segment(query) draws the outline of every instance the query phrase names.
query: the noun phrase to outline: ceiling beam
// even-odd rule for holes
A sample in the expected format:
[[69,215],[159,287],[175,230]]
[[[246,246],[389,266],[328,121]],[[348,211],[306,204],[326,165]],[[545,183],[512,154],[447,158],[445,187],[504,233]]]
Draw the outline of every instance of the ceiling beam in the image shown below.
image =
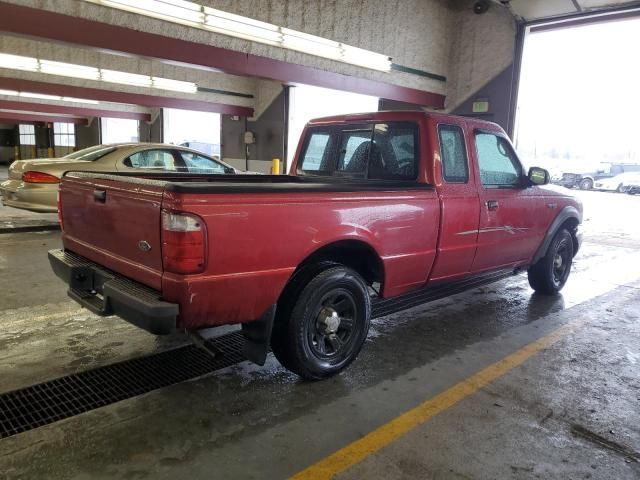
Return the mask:
[[75,86],[70,85],[27,80],[16,78],[0,77],[0,89],[24,91],[51,95],[72,97],[109,102],[130,104],[148,107],[162,107],[201,111],[214,112],[249,117],[253,116],[253,108],[195,100],[143,94]]
[[300,83],[358,93],[440,109],[444,108],[445,95],[327,71],[236,51],[140,31],[49,11],[0,2],[2,13],[0,17],[0,30],[7,32],[96,48],[128,53],[139,56],[212,68],[229,74],[260,77],[286,83]]
[[37,113],[26,113],[7,111],[0,111],[0,123],[51,123],[55,122],[72,123],[82,125],[87,125],[89,121],[85,118],[50,115]]
[[124,111],[118,111],[102,109],[98,106],[91,108],[31,102],[24,102],[8,100],[0,100],[0,109],[30,111],[45,112],[43,113],[74,115],[81,117],[105,117],[114,118],[131,119],[150,122],[152,116],[148,113]]

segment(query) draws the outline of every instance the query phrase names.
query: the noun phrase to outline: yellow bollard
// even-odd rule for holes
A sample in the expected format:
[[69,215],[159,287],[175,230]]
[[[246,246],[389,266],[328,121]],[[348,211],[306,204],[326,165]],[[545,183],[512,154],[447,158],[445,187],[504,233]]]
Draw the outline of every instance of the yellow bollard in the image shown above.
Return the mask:
[[52,147],[48,147],[47,152],[48,158],[53,158],[54,156],[54,151]]
[[280,175],[280,159],[278,158],[273,158],[272,161],[271,174],[274,175]]
[[14,160],[20,160],[20,147],[16,145],[14,148]]

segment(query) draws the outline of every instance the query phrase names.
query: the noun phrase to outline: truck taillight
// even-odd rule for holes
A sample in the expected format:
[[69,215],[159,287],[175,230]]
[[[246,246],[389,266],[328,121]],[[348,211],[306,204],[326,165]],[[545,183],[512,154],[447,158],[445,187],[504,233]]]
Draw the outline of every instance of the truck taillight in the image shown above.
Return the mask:
[[57,208],[58,220],[60,227],[60,228],[63,232],[64,229],[63,224],[63,218],[61,200],[61,193],[59,189],[58,188],[57,195]]
[[192,274],[204,271],[206,264],[206,232],[203,220],[195,215],[176,212],[162,210],[162,253],[164,270],[180,274]]
[[54,184],[60,183],[60,179],[53,175],[41,172],[35,171],[27,171],[22,174],[22,181],[26,183]]

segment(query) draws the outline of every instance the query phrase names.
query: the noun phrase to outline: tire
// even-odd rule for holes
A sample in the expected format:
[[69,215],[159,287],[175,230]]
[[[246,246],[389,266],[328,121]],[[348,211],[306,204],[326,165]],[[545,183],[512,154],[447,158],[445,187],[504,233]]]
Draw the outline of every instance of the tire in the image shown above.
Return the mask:
[[292,280],[293,286],[286,291],[279,305],[271,342],[273,353],[283,366],[307,380],[321,380],[332,376],[343,370],[355,360],[363,345],[369,329],[371,313],[371,303],[366,283],[357,272],[344,266],[333,263],[326,263],[308,267]]
[[573,257],[573,240],[571,234],[565,229],[561,229],[554,237],[545,255],[536,263],[529,268],[528,273],[529,284],[536,292],[547,295],[556,295],[565,285],[570,273]]
[[593,187],[593,180],[592,180],[588,178],[584,178],[586,179],[582,179],[579,184],[579,188],[582,190],[591,190]]

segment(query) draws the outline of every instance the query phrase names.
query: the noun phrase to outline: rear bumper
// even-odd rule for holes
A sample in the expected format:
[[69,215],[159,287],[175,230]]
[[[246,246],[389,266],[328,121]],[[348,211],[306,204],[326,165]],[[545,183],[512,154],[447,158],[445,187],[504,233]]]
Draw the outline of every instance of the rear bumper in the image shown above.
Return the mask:
[[57,195],[58,185],[42,184],[29,184],[28,188],[22,181],[9,179],[0,184],[0,194],[3,204],[7,206],[43,213],[53,213],[57,212]]
[[73,252],[56,249],[48,252],[49,261],[55,274],[69,285],[68,295],[81,305],[101,316],[116,315],[138,327],[154,334],[168,334],[175,330],[179,308],[178,304],[162,301],[160,292],[104,268]]

